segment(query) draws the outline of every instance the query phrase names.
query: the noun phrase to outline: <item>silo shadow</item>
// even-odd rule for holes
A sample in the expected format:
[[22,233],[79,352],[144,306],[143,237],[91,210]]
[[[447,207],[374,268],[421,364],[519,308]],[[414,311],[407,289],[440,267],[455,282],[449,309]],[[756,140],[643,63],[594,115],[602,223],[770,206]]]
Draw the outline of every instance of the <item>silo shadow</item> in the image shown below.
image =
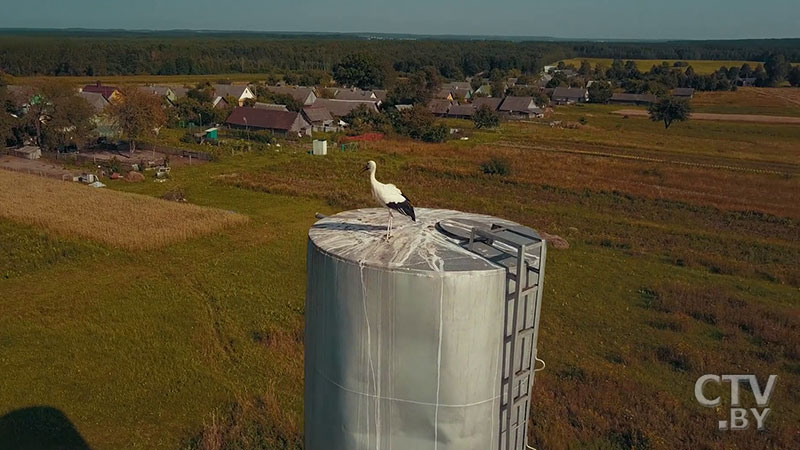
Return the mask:
[[0,417],[0,450],[90,450],[90,447],[77,430],[74,425],[63,412],[55,408],[44,406],[37,406],[14,410]]

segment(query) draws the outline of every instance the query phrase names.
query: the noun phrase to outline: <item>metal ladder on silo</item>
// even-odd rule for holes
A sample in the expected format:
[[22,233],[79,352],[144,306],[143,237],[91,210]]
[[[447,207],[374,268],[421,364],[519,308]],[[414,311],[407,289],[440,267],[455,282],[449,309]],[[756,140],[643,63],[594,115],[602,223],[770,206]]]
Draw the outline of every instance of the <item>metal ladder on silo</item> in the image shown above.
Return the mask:
[[[506,283],[504,333],[502,347],[501,405],[498,446],[498,450],[525,450],[527,446],[526,426],[529,418],[530,400],[537,358],[537,342],[546,254],[546,242],[532,229],[520,226],[506,227],[493,225],[491,229],[473,227],[468,245],[468,249],[481,255],[506,268],[507,278]],[[505,244],[505,248],[497,243]]]

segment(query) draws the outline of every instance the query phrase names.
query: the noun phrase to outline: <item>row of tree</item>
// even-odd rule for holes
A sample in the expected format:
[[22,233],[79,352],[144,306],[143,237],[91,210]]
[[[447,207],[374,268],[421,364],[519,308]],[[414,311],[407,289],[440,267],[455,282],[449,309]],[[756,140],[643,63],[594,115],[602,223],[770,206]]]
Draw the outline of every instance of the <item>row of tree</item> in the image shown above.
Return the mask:
[[[713,73],[704,75],[698,74],[690,64],[685,62],[667,63],[652,66],[649,71],[642,72],[635,61],[614,60],[610,67],[598,62],[594,67],[587,61],[583,61],[578,69],[573,65],[559,64],[547,86],[551,87],[566,86],[584,87],[589,80],[602,82],[591,84],[590,95],[592,101],[601,103],[607,100],[614,88],[619,87],[630,93],[651,93],[661,97],[674,88],[692,88],[702,91],[724,91],[733,90],[745,82],[760,87],[775,87],[787,80],[792,86],[800,86],[800,66],[792,66],[782,54],[768,55],[766,64],[758,64],[755,68],[747,63],[737,66],[729,67],[723,66]],[[574,70],[578,75],[570,78],[565,75],[563,70]]]
[[[712,59],[766,61],[770,54],[781,53],[790,61],[800,61],[800,40],[760,40],[727,42],[618,43],[520,42],[489,40],[369,40],[357,38],[300,37],[226,33],[195,35],[175,33],[65,32],[7,32],[0,33],[0,69],[17,76],[34,75],[62,75],[85,76],[151,74],[171,75],[225,73],[273,73],[288,77],[298,84],[309,85],[323,84],[339,68],[340,76],[349,77],[339,66],[354,66],[351,54],[360,54],[375,61],[382,73],[368,73],[370,83],[381,86],[393,79],[393,72],[410,74],[431,66],[444,78],[459,79],[495,69],[536,74],[546,62],[575,57],[604,57],[622,59]],[[367,73],[373,68],[365,67]]]
[[47,151],[62,151],[85,146],[97,139],[96,129],[101,122],[117,128],[120,134],[128,139],[132,154],[135,149],[137,140],[154,136],[166,124],[168,117],[163,99],[135,87],[124,89],[122,98],[112,103],[100,114],[69,84],[56,81],[46,81],[36,83],[12,95],[5,85],[0,85],[0,145],[21,145],[31,142]]

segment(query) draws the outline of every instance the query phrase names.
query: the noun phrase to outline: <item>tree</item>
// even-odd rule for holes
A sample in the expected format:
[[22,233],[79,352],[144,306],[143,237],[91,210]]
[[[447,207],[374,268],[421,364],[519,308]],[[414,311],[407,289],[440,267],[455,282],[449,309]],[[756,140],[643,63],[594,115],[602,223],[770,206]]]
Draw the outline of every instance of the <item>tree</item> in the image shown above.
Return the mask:
[[73,94],[56,99],[53,103],[49,118],[42,128],[44,147],[50,150],[59,150],[74,145],[79,147],[85,144],[90,140],[94,133],[95,126],[91,119],[95,115],[95,111],[84,98]]
[[35,84],[23,94],[28,106],[23,118],[24,125],[34,134],[36,143],[44,150],[56,150],[74,143],[78,145],[86,141],[94,128],[92,121],[95,112],[83,98],[79,97],[73,87],[62,81],[44,81]]
[[583,76],[587,76],[591,75],[592,71],[592,69],[591,65],[587,60],[583,60],[581,63],[580,67],[578,70],[578,74]]
[[589,102],[594,103],[607,103],[613,95],[613,91],[610,83],[608,82],[599,81],[592,83],[588,90],[589,96]]
[[789,73],[787,77],[787,79],[792,86],[796,87],[800,87],[800,65],[796,66],[794,66]]
[[339,84],[347,86],[354,86],[363,89],[383,87],[387,79],[387,70],[381,65],[368,56],[361,54],[350,54],[332,69],[334,78]]
[[673,122],[678,121],[685,121],[689,119],[691,114],[691,104],[686,100],[673,97],[667,97],[658,101],[650,106],[649,111],[650,117],[652,121],[663,121],[666,129],[670,127]]
[[473,116],[473,121],[477,129],[490,128],[494,128],[500,125],[500,118],[497,112],[493,110],[487,105],[484,104],[476,110]]
[[126,89],[123,99],[116,104],[112,104],[107,108],[109,117],[115,122],[130,141],[130,152],[133,156],[136,141],[155,133],[155,130],[166,124],[166,116],[160,97],[135,88]]
[[766,58],[764,66],[767,76],[769,84],[775,86],[784,80],[788,74],[791,67],[790,63],[786,59],[784,55],[772,53]]
[[15,120],[10,111],[6,107],[8,100],[8,94],[4,85],[0,85],[0,147],[5,147],[7,143],[12,137],[12,129],[15,124]]
[[436,71],[433,67],[427,67],[417,71],[408,79],[400,80],[391,88],[387,94],[387,101],[390,105],[405,104],[426,104],[430,101],[441,86],[440,79]]

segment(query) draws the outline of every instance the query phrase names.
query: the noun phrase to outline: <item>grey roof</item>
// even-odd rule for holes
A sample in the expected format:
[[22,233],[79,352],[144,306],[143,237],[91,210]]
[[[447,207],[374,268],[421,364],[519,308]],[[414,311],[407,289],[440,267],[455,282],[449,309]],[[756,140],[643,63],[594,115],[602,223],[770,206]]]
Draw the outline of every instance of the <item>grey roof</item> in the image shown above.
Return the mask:
[[316,97],[312,88],[304,87],[278,86],[267,86],[268,90],[274,93],[284,95],[288,95],[295,99],[295,100],[304,104],[309,104],[313,102]]
[[440,99],[446,99],[452,95],[452,92],[448,89],[441,89],[436,93],[435,98]]
[[328,99],[318,98],[313,105],[313,107],[321,107],[327,109],[333,116],[340,117],[346,116],[352,111],[362,105],[365,105],[372,112],[378,112],[376,101],[364,101],[348,100]]
[[559,98],[572,99],[577,99],[586,98],[588,91],[584,88],[576,88],[558,87],[554,89],[552,96],[555,99]]
[[448,90],[452,92],[472,92],[472,85],[468,82],[450,82],[442,84],[442,89]]
[[308,120],[313,124],[323,123],[324,122],[334,120],[330,112],[327,108],[319,106],[314,106],[310,107],[303,108],[303,112]]
[[523,97],[507,96],[504,100],[500,106],[498,110],[508,112],[520,112],[527,111],[537,107],[532,97]]
[[150,85],[146,86],[140,86],[139,89],[144,92],[160,96],[168,96],[170,92],[175,92],[168,86],[161,86]]
[[490,97],[479,97],[472,100],[472,105],[477,109],[484,105],[488,106],[491,110],[497,110],[500,106],[503,100],[502,98]]
[[373,92],[378,100],[383,101],[381,102],[386,101],[387,95],[387,90],[373,90]]
[[178,99],[179,98],[185,97],[190,89],[185,87],[174,87],[172,89]]
[[432,99],[428,104],[428,108],[435,114],[446,115],[452,105],[452,102],[446,99]]
[[257,108],[272,110],[284,111],[288,111],[286,105],[275,104],[259,102],[257,102],[253,105],[256,109]]
[[349,89],[347,88],[339,88],[335,95],[335,99],[342,100],[365,100],[374,101],[378,99],[372,91],[367,91],[356,88]]
[[475,112],[475,107],[469,103],[464,105],[452,105],[447,113],[447,117],[472,117]]
[[213,85],[216,96],[227,97],[232,97],[236,99],[241,99],[248,87],[247,85],[236,85],[218,84]]
[[98,113],[102,112],[110,104],[108,101],[103,95],[99,93],[82,91],[78,95],[86,100],[93,109]]
[[247,107],[236,107],[226,121],[226,124],[234,126],[286,131],[295,131],[307,125],[307,122],[300,113],[294,112],[269,110]]

